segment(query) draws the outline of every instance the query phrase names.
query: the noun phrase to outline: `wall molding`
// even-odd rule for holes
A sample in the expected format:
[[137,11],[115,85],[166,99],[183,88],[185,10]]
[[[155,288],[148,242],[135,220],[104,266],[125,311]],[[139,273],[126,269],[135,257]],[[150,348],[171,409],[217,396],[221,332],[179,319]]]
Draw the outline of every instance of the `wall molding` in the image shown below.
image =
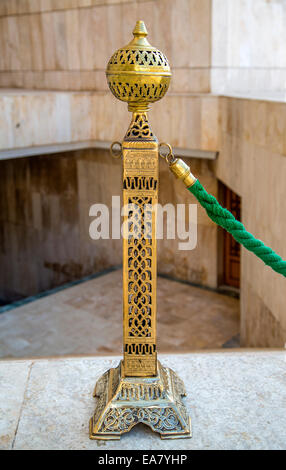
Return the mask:
[[[112,141],[87,140],[87,141],[66,143],[50,145],[35,146],[23,148],[0,150],[0,160],[4,160],[17,158],[21,158],[33,156],[38,156],[73,151],[89,149],[98,149],[109,150]],[[178,157],[189,158],[194,158],[211,160],[215,160],[219,153],[215,151],[206,151],[198,149],[191,149],[174,147],[173,150],[174,155]]]

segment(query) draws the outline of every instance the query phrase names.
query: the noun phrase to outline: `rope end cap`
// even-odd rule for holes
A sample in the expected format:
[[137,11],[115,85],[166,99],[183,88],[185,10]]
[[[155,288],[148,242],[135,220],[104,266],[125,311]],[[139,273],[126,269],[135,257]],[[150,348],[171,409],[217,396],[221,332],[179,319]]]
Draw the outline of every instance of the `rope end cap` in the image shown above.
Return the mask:
[[194,185],[197,180],[193,174],[191,173],[190,168],[183,160],[176,158],[169,166],[170,169],[177,179],[181,179],[183,181],[187,188],[188,188]]

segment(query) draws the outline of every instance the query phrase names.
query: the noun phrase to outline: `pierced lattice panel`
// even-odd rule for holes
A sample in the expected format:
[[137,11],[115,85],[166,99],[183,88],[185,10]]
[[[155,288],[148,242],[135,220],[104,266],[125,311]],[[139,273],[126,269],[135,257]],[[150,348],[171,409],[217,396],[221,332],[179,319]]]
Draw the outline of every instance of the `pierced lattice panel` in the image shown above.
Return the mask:
[[137,376],[155,375],[157,363],[156,350],[156,249],[155,226],[155,216],[152,206],[158,202],[158,163],[157,144],[153,143],[154,150],[149,148],[144,151],[141,149],[123,150],[124,170],[123,193],[124,205],[129,204],[125,222],[127,233],[124,238],[123,245],[124,267],[123,286],[124,294],[124,366],[126,375]]
[[151,50],[149,51],[136,49],[132,50],[128,49],[119,49],[111,58],[108,65],[136,65],[150,67],[169,67],[169,65],[166,57],[163,53],[158,50]]

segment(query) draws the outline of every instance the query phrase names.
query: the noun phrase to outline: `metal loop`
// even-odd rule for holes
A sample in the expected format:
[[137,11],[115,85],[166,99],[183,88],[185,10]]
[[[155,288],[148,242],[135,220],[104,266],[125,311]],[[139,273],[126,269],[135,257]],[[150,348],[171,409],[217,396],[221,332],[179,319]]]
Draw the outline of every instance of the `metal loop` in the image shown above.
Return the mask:
[[[121,157],[122,153],[122,146],[121,142],[116,141],[112,143],[110,147],[110,153],[113,158],[118,159]],[[113,148],[116,146],[116,145],[120,147],[120,150],[117,150]]]
[[[159,144],[159,153],[160,157],[164,158],[168,164],[169,166],[175,159],[175,158],[173,154],[172,148],[170,144],[163,142]],[[164,148],[164,146],[168,148],[168,151],[166,155],[160,151],[163,146]]]

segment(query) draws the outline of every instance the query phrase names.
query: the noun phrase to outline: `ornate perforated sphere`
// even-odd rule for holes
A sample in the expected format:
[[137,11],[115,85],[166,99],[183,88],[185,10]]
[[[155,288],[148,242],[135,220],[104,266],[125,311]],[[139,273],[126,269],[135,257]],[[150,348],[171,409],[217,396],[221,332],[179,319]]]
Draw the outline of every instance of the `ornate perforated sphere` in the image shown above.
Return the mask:
[[115,97],[123,101],[128,102],[130,110],[143,109],[148,107],[148,103],[154,102],[160,99],[164,96],[168,89],[171,77],[171,70],[167,59],[163,53],[150,45],[146,38],[147,32],[145,25],[143,21],[138,21],[133,31],[134,39],[126,46],[121,48],[114,53],[107,65],[106,74],[109,87]]

